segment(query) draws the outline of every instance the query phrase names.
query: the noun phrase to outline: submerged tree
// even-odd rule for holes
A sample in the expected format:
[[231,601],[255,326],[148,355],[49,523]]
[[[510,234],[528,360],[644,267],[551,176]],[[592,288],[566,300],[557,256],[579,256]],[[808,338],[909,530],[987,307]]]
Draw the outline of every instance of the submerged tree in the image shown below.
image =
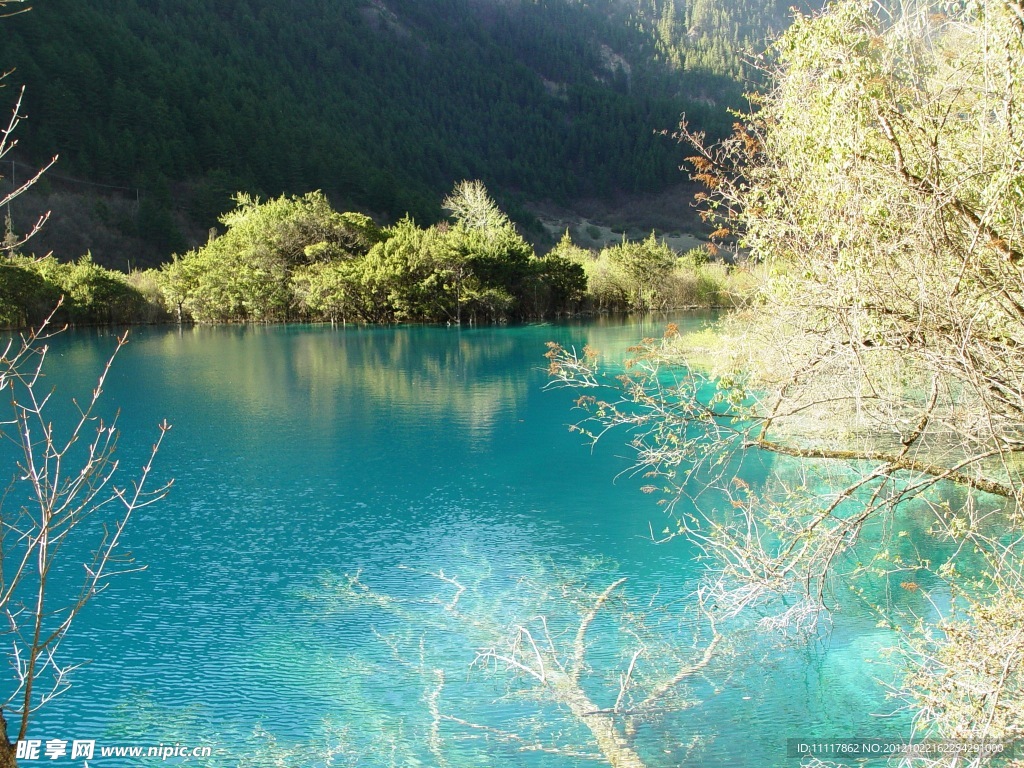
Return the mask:
[[[699,595],[692,601],[654,597],[643,599],[629,593],[627,579],[607,576],[607,564],[592,562],[564,570],[549,563],[527,563],[516,579],[495,572],[496,564],[467,562],[464,572],[403,570],[417,584],[414,597],[377,590],[358,573],[326,577],[310,594],[322,616],[338,612],[369,623],[380,644],[340,659],[345,670],[359,670],[375,684],[422,690],[423,708],[403,723],[402,763],[428,762],[445,767],[486,764],[497,755],[496,744],[513,754],[545,753],[627,768],[659,764],[668,752],[690,758],[697,745],[679,745],[678,734],[666,739],[657,726],[667,716],[699,706],[710,687],[702,678],[732,659],[711,606],[704,605]],[[454,661],[461,657],[469,659],[469,670]],[[363,703],[352,702],[365,714]]]
[[[596,438],[614,424],[632,428],[639,461],[674,503],[680,531],[696,537],[716,559],[722,579],[719,604],[740,608],[788,592],[805,596],[782,620],[804,621],[829,603],[837,573],[888,576],[905,591],[946,597],[950,607],[935,621],[900,620],[891,604],[877,608],[904,638],[912,665],[906,694],[920,707],[920,731],[955,738],[1011,740],[1024,735],[1024,660],[1021,637],[1024,572],[1024,189],[1024,5],[1002,0],[939,16],[912,6],[893,19],[860,2],[841,2],[815,17],[800,18],[778,42],[771,86],[726,142],[711,144],[684,124],[680,136],[695,149],[696,177],[707,183],[706,215],[771,270],[756,304],[723,325],[712,376],[692,369],[669,377],[665,368],[685,360],[687,341],[673,331],[638,348],[636,364],[618,382],[602,379],[595,357],[553,346],[549,354],[554,380],[591,390],[579,401],[594,421],[580,428]],[[795,467],[758,488],[744,483],[742,463],[760,457]],[[703,488],[718,485],[732,502],[727,509],[708,509]],[[935,541],[948,543],[939,560],[920,552]]]

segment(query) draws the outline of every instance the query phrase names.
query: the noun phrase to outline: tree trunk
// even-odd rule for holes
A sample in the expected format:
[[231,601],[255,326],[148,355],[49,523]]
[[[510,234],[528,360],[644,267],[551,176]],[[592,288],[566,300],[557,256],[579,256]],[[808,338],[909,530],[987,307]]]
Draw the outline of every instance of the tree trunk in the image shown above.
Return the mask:
[[599,750],[613,768],[645,768],[643,761],[616,728],[612,717],[603,713],[596,712],[597,707],[576,684],[571,684],[563,702],[568,705],[573,714],[589,729],[598,746]]
[[0,710],[0,768],[17,768],[16,757],[16,743],[12,743],[9,739],[7,728],[7,722],[3,714],[2,710]]

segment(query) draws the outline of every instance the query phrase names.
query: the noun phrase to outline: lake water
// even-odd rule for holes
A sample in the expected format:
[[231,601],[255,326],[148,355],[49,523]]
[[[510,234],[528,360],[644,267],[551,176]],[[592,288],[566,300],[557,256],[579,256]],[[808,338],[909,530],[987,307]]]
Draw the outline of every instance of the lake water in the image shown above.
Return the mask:
[[[579,688],[598,709],[614,708],[622,679],[640,647],[623,701],[635,703],[676,669],[700,657],[708,634],[692,609],[702,566],[686,541],[655,544],[650,537],[667,523],[654,498],[638,492],[643,479],[619,474],[629,466],[625,435],[611,435],[593,451],[568,430],[574,393],[544,389],[544,343],[589,344],[619,359],[641,336],[660,334],[663,319],[501,328],[347,328],[313,327],[139,329],[117,359],[106,389],[107,412],[119,406],[124,465],[139,466],[164,417],[174,425],[157,460],[157,476],[176,481],[168,499],[137,514],[127,533],[127,546],[145,570],[121,576],[85,611],[63,649],[66,660],[92,660],[75,673],[72,688],[38,714],[30,737],[92,740],[99,745],[210,745],[214,756],[186,762],[206,766],[588,766],[598,751],[590,730],[551,689],[495,658],[511,658],[536,671],[536,659],[570,659],[581,619],[608,585],[625,578],[590,624]],[[851,604],[828,635],[787,641],[778,635],[742,636],[725,643],[707,667],[664,696],[622,737],[650,768],[687,765],[758,768],[800,764],[786,755],[786,739],[895,735],[907,727],[874,678],[890,678],[878,649],[889,640],[870,613]],[[88,391],[115,340],[103,331],[68,332],[51,343],[50,374],[59,407]],[[155,765],[160,759],[100,758],[89,765]],[[688,315],[681,323],[700,325],[706,318]],[[85,764],[68,756],[51,764]]]

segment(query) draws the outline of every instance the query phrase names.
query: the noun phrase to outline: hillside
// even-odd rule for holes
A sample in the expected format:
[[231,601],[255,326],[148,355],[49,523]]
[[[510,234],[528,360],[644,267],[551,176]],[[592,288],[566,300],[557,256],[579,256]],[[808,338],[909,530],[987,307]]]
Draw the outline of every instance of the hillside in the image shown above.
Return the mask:
[[[660,190],[679,181],[679,148],[655,130],[673,128],[681,111],[714,134],[728,129],[725,107],[741,99],[744,70],[739,53],[785,22],[785,4],[775,1],[674,0],[431,0],[294,0],[286,5],[268,0],[93,0],[40,0],[31,10],[0,23],[4,65],[15,67],[7,86],[28,86],[16,163],[38,163],[59,151],[61,161],[34,204],[68,208],[77,222],[91,222],[108,234],[91,238],[96,244],[126,236],[139,261],[151,261],[202,239],[238,189],[268,196],[322,189],[338,204],[393,220],[407,212],[423,222],[437,219],[442,194],[459,178],[483,178],[517,219],[530,222],[521,203],[541,200],[569,206],[575,199]],[[35,211],[14,211],[16,229]],[[124,267],[124,257],[97,253],[97,257]],[[49,245],[59,251],[83,246],[77,243]],[[14,164],[14,177],[28,172]]]

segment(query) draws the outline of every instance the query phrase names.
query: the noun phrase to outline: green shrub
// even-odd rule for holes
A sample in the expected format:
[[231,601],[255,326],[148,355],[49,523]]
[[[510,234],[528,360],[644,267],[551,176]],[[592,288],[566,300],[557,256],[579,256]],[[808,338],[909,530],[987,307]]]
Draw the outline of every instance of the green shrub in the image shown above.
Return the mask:
[[60,290],[45,279],[34,266],[33,260],[21,257],[15,257],[0,264],[0,326],[8,329],[39,324],[56,306],[60,297]]

